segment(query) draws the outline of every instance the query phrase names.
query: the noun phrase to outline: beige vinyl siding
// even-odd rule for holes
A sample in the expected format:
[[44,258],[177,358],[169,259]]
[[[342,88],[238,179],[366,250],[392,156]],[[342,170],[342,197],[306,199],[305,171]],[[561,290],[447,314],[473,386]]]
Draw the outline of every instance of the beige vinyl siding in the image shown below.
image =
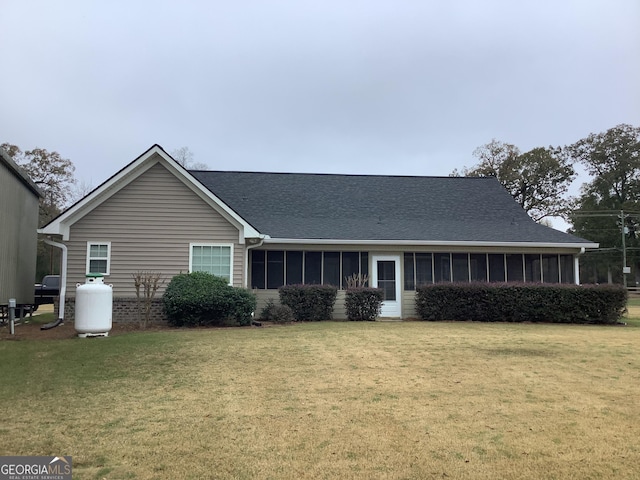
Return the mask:
[[68,267],[68,291],[70,296],[74,296],[76,283],[84,283],[85,279],[87,255],[87,242],[111,244],[110,275],[104,281],[114,285],[114,297],[136,296],[131,273],[141,270],[150,270],[162,273],[167,283],[174,274],[189,272],[190,243],[216,244],[233,244],[233,286],[242,286],[244,270],[244,245],[239,244],[239,230],[160,164],[156,164],[136,179],[109,198],[72,226],[70,231]]
[[255,317],[259,318],[262,311],[265,307],[268,301],[271,300],[277,305],[279,304],[279,295],[277,290],[254,289],[250,290],[256,295],[257,304],[255,312]]
[[413,290],[410,291],[402,290],[402,296],[401,294],[402,302],[402,310],[401,314],[403,319],[419,318],[415,307],[415,300],[416,292]]

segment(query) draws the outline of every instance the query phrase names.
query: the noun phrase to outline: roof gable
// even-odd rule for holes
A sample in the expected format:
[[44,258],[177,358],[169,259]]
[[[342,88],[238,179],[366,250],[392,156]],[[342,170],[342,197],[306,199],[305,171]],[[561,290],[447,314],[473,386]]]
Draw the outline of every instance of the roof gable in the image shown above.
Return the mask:
[[70,207],[42,228],[39,233],[54,235],[62,235],[64,240],[68,240],[70,227],[94,209],[155,165],[161,164],[199,196],[240,230],[240,241],[244,242],[245,237],[258,237],[259,233],[248,223],[234,211],[226,205],[211,191],[206,188],[157,144],[156,144],[76,203]]

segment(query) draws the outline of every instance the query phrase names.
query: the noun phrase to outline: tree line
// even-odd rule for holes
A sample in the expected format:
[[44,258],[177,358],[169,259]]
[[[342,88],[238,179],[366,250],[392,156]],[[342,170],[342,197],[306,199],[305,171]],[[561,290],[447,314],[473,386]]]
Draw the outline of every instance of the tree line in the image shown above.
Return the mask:
[[[601,133],[591,134],[570,145],[559,147],[538,147],[523,154],[515,145],[494,140],[476,149],[473,154],[478,160],[477,164],[460,172],[456,170],[451,175],[480,176],[495,176],[529,215],[536,221],[555,216],[562,217],[572,225],[569,233],[599,243],[600,250],[588,253],[582,261],[581,279],[592,283],[622,280],[622,252],[623,240],[628,259],[627,265],[632,267],[632,284],[640,281],[640,180],[640,128],[625,124],[621,124]],[[578,196],[567,196],[568,189],[576,177],[576,165],[582,165],[590,177],[582,186]]]

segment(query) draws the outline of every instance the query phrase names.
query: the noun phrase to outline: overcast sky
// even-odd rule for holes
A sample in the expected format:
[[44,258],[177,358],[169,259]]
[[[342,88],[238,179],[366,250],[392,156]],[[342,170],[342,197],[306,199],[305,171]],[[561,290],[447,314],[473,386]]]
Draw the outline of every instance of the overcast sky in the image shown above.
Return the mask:
[[511,0],[410,1],[396,0],[128,1],[0,0],[0,48],[3,70],[0,80],[0,141],[16,144],[24,150],[39,147],[57,151],[75,164],[77,180],[95,187],[157,142],[168,152],[187,145],[197,161],[219,170],[424,175],[447,175],[455,168],[474,165],[473,150],[493,138],[517,145],[523,152],[539,146],[568,144],[625,122],[640,127],[640,0],[515,1]]

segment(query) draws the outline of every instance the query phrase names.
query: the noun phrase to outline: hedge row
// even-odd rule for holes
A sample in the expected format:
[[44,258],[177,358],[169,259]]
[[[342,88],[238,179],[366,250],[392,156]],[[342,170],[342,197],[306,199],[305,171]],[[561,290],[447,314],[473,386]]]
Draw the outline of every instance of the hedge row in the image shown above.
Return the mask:
[[229,286],[226,279],[203,272],[194,272],[189,274],[181,274],[174,276],[167,287],[163,296],[164,310],[170,325],[177,326],[207,326],[235,324],[240,325],[249,325],[256,306],[256,296],[248,290]]
[[337,288],[332,286],[320,285],[287,285],[279,288],[279,296],[281,304],[290,307],[296,320],[299,321],[318,321],[331,319],[337,294]]
[[422,320],[447,320],[509,322],[536,322],[598,324],[613,324],[619,321],[626,307],[627,291],[620,285],[553,285],[469,283],[465,284],[436,284],[418,288],[416,294],[416,311]]

